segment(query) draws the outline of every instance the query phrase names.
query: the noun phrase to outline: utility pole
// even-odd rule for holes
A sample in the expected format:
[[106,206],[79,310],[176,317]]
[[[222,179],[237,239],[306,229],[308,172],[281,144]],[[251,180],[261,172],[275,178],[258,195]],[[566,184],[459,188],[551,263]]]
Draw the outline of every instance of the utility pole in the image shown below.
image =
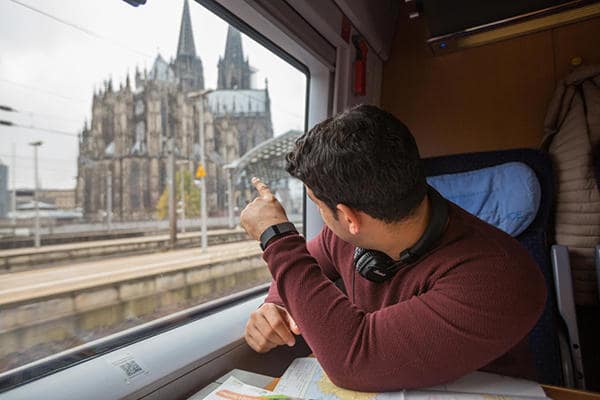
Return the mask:
[[185,220],[186,216],[185,211],[185,196],[184,173],[186,161],[179,162],[180,166],[180,179],[181,205],[181,209],[182,229],[182,233],[186,233],[185,226]]
[[112,230],[112,212],[113,214],[112,207],[112,172],[109,168],[107,178],[106,208],[107,218],[107,228],[109,232]]
[[[204,115],[204,104],[205,96],[213,91],[209,89],[201,91],[188,93],[188,98],[193,99],[198,99],[199,127],[199,138],[200,156],[199,158],[200,164],[203,168],[207,169],[205,157],[205,138]],[[201,228],[201,247],[203,251],[207,251],[207,210],[206,187],[206,176],[200,179],[200,188],[201,196],[200,194]]]
[[38,193],[39,189],[38,160],[38,147],[42,145],[43,141],[37,141],[29,143],[34,149],[34,170],[35,178],[34,186],[35,184],[34,194],[35,216],[35,221],[34,236],[35,234],[34,243],[35,247],[40,247],[40,232],[39,209],[39,198]]
[[230,229],[234,228],[234,214],[233,216],[234,200],[233,186],[232,177],[232,168],[225,168],[227,175],[227,180],[228,202],[228,225]]
[[[207,251],[207,211],[206,188],[206,176],[201,179],[200,191],[201,189],[201,247],[203,251]],[[204,112],[204,96],[208,92],[204,92],[199,98],[199,117],[200,121],[199,126],[200,158],[200,163],[206,170],[205,155],[205,145]]]
[[13,226],[13,230],[16,226],[16,143],[12,142],[12,174],[11,178],[13,191],[12,190],[11,209],[11,222]]
[[170,247],[174,249],[177,239],[177,221],[175,201],[175,181],[174,177],[175,165],[174,142],[174,138],[170,137],[168,142],[169,152],[167,168],[168,201],[169,217],[170,239]]

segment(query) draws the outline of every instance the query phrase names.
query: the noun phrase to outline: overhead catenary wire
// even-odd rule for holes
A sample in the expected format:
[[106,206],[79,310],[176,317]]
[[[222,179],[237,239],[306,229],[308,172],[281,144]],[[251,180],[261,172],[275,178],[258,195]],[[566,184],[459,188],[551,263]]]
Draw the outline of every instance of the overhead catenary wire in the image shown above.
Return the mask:
[[13,112],[29,116],[30,117],[40,117],[58,119],[71,122],[81,123],[81,119],[68,118],[61,116],[53,114],[35,112],[27,110],[21,109],[16,109],[12,107],[5,105],[0,104],[0,111]]
[[103,40],[136,54],[140,55],[144,57],[152,59],[153,56],[130,47],[126,45],[108,37],[71,22],[64,19],[51,14],[18,0],[8,0],[11,2],[27,9],[34,12],[44,16],[64,25],[68,26],[98,40]]
[[[76,170],[70,171],[69,169],[65,168],[55,168],[44,166],[39,168],[41,169],[41,170],[44,174],[48,172],[53,173],[57,173],[67,174],[71,172],[77,172]],[[33,166],[21,166],[17,169],[20,171],[33,171],[35,170]]]
[[[46,160],[72,163],[77,161],[77,159],[76,158],[70,159],[65,158],[43,157],[39,157],[40,160]],[[16,158],[21,159],[33,160],[34,157],[32,156],[19,155],[15,155]],[[0,157],[10,157],[14,156],[12,154],[4,153],[0,153]]]
[[85,100],[77,98],[66,96],[55,92],[42,89],[32,86],[17,82],[12,81],[4,78],[0,78],[0,82],[3,82],[33,91],[34,91],[48,95],[54,96],[68,101],[79,103],[84,102],[88,102],[89,100]]
[[23,125],[19,124],[9,121],[4,120],[0,120],[0,126],[14,127],[19,128],[46,132],[54,134],[64,135],[65,136],[77,137],[80,135],[69,132],[58,130],[46,128],[38,127],[31,125]]

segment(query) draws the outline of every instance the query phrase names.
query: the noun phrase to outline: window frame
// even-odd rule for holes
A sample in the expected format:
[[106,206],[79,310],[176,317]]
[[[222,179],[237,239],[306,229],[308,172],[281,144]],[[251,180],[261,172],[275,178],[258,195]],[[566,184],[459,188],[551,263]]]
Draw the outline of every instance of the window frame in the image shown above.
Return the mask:
[[[37,398],[54,399],[77,398],[138,398],[153,395],[170,383],[182,378],[236,347],[248,348],[243,341],[243,329],[249,314],[261,304],[270,285],[266,284],[169,315],[160,319],[117,333],[0,374],[0,394],[6,399]],[[253,0],[194,0],[205,7],[307,75],[305,127],[311,126],[330,115],[333,105],[332,87],[334,67],[329,61],[332,51],[335,59],[336,49],[319,35],[315,41],[315,30],[306,22],[293,33],[286,29],[281,15],[273,16]],[[135,359],[142,360],[141,365],[150,372],[128,382],[116,372],[111,360],[120,354],[129,354]],[[322,225],[317,208],[304,194],[304,234],[308,239],[317,234]],[[283,15],[298,21],[298,15],[282,0],[272,1],[282,5]],[[173,354],[183,347],[186,356],[175,360]],[[211,323],[221,325],[220,335],[215,335]],[[302,41],[302,28],[312,42]],[[314,50],[316,43],[321,49]],[[148,356],[151,347],[153,355]]]

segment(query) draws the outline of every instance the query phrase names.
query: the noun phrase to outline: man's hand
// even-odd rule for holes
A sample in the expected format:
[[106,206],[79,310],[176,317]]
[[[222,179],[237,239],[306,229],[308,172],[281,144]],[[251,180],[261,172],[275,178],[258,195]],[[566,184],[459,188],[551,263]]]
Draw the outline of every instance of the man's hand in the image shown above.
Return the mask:
[[251,348],[260,353],[265,353],[278,346],[286,344],[291,347],[295,344],[295,339],[294,335],[300,334],[300,330],[286,309],[275,304],[271,303],[265,303],[252,313],[245,329],[245,340]]
[[260,236],[269,226],[288,221],[286,213],[282,206],[272,193],[267,185],[262,182],[258,178],[254,177],[252,183],[258,191],[259,196],[246,206],[240,216],[240,224],[253,239],[259,240]]

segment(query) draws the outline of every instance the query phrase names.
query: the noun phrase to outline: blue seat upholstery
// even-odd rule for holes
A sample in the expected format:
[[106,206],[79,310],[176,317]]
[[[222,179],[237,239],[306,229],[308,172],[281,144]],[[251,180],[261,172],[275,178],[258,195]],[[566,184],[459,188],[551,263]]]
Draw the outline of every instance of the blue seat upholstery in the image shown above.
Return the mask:
[[553,202],[554,184],[551,160],[548,155],[540,151],[532,149],[517,149],[511,150],[452,155],[425,159],[426,176],[433,176],[471,171],[509,162],[520,162],[526,164],[535,172],[541,188],[541,202],[536,217],[526,230],[520,233],[516,238],[529,252],[539,266],[545,278],[548,292],[548,297],[543,314],[529,336],[529,345],[533,355],[540,382],[546,384],[563,385],[563,377],[559,339],[559,332],[562,328],[559,322],[554,281],[549,253],[549,245],[547,232],[551,224],[551,219]]

